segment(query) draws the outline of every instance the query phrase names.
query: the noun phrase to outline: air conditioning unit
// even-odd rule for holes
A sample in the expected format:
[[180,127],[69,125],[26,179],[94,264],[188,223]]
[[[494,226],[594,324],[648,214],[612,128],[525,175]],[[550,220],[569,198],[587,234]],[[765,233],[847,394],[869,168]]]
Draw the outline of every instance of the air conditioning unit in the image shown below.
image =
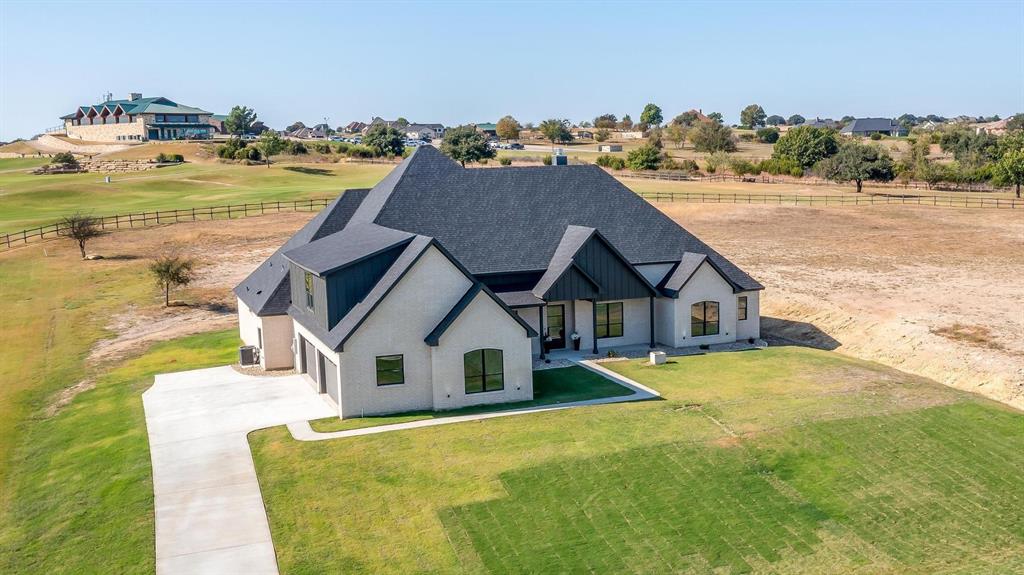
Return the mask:
[[239,347],[239,361],[241,366],[246,367],[250,367],[259,364],[259,349],[255,346],[247,345]]

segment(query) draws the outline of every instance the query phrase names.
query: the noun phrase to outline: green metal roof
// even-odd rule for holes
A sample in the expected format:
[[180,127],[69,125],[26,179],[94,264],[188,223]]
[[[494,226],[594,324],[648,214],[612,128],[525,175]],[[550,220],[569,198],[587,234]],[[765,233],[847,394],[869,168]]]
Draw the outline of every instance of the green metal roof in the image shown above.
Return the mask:
[[90,109],[94,109],[98,115],[105,107],[112,111],[120,106],[125,113],[132,114],[150,113],[173,114],[194,114],[207,115],[212,113],[198,108],[180,105],[164,97],[152,97],[133,100],[113,100],[90,106],[82,106],[78,108],[86,115]]

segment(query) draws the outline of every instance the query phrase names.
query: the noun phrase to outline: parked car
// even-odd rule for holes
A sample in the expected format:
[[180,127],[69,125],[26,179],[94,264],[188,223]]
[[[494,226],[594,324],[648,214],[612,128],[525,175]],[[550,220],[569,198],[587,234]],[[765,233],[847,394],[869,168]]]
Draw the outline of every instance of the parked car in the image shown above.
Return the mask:
[[526,147],[522,144],[517,142],[515,143],[509,143],[507,149],[512,150],[524,150],[525,148]]

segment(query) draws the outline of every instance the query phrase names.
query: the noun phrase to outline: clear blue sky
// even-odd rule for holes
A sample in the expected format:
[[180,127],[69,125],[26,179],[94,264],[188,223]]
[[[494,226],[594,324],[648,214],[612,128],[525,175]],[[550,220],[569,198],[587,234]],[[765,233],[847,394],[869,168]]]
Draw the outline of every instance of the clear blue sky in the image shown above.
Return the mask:
[[759,102],[768,114],[816,116],[927,114],[1007,115],[1024,110],[1024,1],[988,2],[684,3],[484,2],[428,3],[255,2],[57,3],[0,1],[0,140],[26,137],[60,123],[58,117],[111,91],[118,99],[135,90],[224,114],[234,104],[253,106],[268,125],[279,128],[298,119],[310,124],[329,116],[332,126],[379,116],[449,124],[490,121],[511,113],[523,122],[558,116],[580,121],[606,112],[637,117],[645,102],[659,103],[667,118],[691,108],[722,112],[728,122],[737,121],[741,107]]

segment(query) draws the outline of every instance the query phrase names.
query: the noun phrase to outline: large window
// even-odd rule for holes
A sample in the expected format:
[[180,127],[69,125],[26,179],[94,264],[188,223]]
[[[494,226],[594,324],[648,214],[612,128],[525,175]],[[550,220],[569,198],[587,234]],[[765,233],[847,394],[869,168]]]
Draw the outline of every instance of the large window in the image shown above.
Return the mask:
[[719,334],[719,303],[712,301],[705,301],[696,303],[691,306],[691,333],[692,337],[715,335]]
[[464,368],[465,390],[467,394],[502,390],[504,386],[503,373],[503,351],[498,349],[480,349],[464,353]]
[[404,383],[404,360],[403,355],[376,356],[376,380],[378,386],[398,385]]
[[312,310],[314,309],[313,284],[313,275],[309,272],[305,272],[304,279],[305,285],[306,305],[307,309]]
[[596,304],[596,315],[595,334],[597,338],[610,338],[623,336],[623,302],[613,302],[611,303],[600,303]]
[[747,313],[748,305],[748,300],[747,296],[738,296],[738,320],[746,320],[748,317]]

